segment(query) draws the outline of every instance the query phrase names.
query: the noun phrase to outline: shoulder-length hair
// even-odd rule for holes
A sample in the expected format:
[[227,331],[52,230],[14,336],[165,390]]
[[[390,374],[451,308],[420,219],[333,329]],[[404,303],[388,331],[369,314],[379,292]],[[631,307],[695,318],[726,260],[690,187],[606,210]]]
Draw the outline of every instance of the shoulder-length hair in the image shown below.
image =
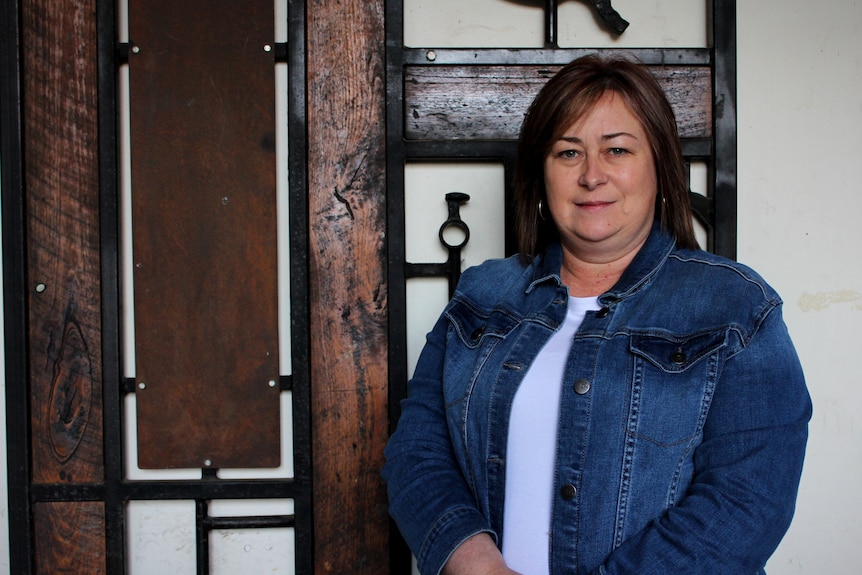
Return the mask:
[[681,248],[698,248],[693,229],[687,180],[674,113],[663,90],[645,66],[619,57],[605,58],[591,55],[576,59],[562,68],[541,90],[529,108],[522,125],[518,145],[514,181],[515,221],[518,246],[521,256],[528,260],[544,252],[548,245],[558,239],[558,232],[546,208],[540,213],[540,201],[547,206],[544,172],[544,162],[553,145],[567,128],[590,111],[608,90],[619,95],[642,125],[650,143],[656,170],[657,190],[655,213],[663,229],[673,236]]

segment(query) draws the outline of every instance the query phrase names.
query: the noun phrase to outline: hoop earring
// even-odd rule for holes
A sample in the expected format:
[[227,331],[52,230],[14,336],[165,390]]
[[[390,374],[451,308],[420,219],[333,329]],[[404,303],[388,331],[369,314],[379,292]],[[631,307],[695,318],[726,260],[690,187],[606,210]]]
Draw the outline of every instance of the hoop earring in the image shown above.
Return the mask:
[[538,203],[538,215],[540,220],[545,221],[545,218],[543,212],[543,201],[541,198]]

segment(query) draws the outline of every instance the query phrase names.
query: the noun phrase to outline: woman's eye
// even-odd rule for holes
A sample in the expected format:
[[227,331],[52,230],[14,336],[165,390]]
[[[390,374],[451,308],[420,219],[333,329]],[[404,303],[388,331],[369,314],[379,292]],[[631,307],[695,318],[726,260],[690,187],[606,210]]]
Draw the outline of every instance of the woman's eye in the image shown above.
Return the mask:
[[619,156],[623,155],[627,153],[627,150],[623,148],[617,147],[613,148],[610,148],[608,152],[612,155]]
[[559,153],[559,156],[563,158],[570,159],[577,157],[578,153],[577,150],[567,149],[569,150],[564,150]]

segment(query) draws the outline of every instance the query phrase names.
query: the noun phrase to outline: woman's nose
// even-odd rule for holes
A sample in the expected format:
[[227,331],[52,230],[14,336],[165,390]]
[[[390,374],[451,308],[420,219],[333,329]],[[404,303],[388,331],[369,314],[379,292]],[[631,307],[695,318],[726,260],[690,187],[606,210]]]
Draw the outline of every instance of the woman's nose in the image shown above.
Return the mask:
[[600,161],[589,156],[584,159],[583,169],[579,177],[579,185],[591,191],[606,181],[607,177]]

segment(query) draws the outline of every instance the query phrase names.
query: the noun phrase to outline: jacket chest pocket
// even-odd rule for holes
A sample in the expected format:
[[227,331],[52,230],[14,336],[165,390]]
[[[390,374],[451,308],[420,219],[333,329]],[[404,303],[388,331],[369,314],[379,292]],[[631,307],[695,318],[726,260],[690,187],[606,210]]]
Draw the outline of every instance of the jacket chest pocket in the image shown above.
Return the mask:
[[454,299],[445,312],[449,324],[445,354],[444,377],[444,389],[446,393],[447,404],[465,399],[473,392],[473,387],[481,371],[486,368],[489,357],[497,347],[518,325],[518,321],[503,310],[479,310],[463,302]]
[[488,311],[478,310],[465,303],[455,300],[445,312],[450,324],[451,331],[456,335],[462,345],[469,349],[477,349],[487,338],[502,339],[519,323],[516,319],[502,310],[494,310]]
[[726,346],[727,330],[722,330],[692,335],[678,335],[658,336],[654,334],[632,335],[630,345],[634,363],[630,393],[630,407],[626,433],[661,446],[668,447],[686,443],[702,431],[718,374],[720,352]]

